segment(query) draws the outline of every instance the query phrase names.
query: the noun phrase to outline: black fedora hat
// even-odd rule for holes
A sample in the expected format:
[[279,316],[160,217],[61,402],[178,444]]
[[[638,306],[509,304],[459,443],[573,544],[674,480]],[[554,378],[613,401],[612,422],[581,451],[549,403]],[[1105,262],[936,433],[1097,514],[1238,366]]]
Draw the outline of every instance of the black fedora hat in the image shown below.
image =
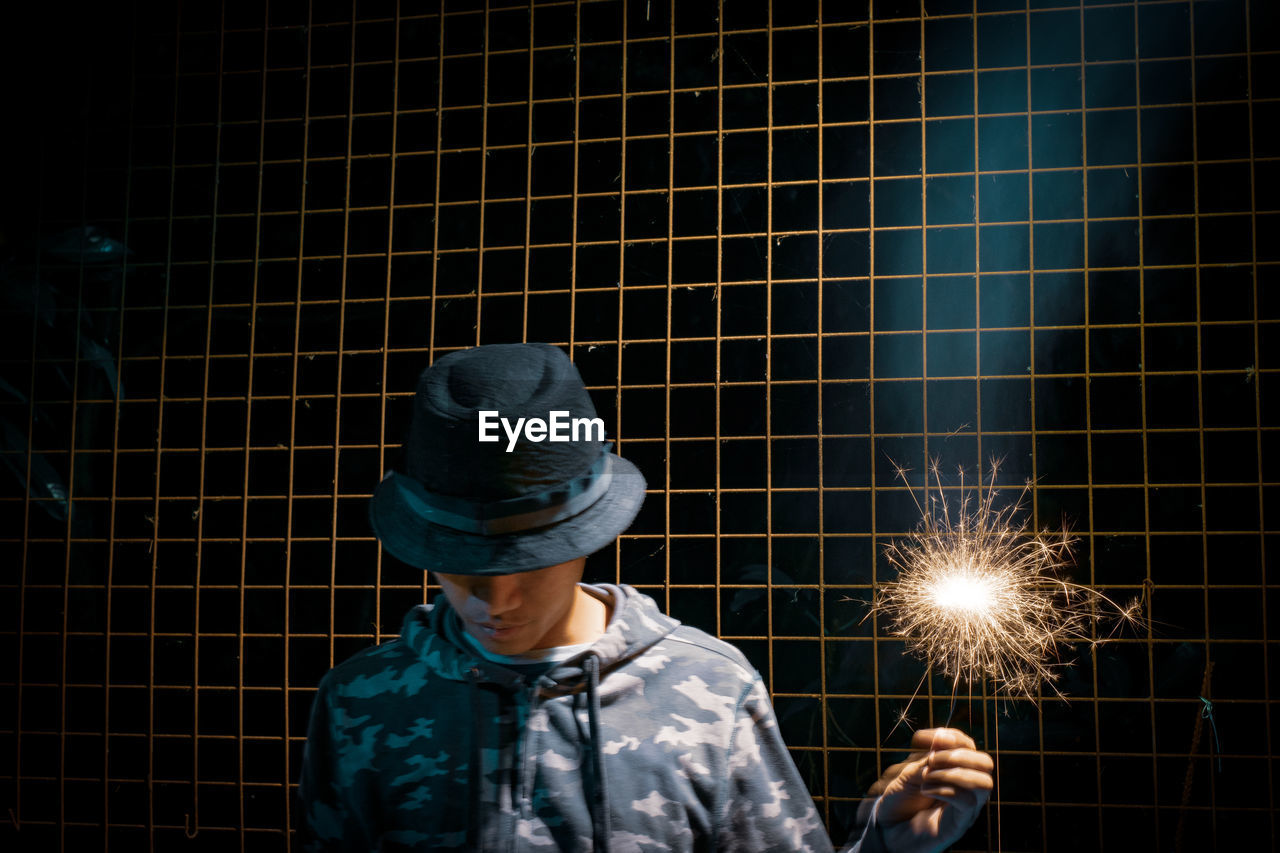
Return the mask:
[[634,465],[613,453],[578,370],[560,349],[546,344],[486,345],[451,353],[436,360],[419,378],[402,470],[389,472],[378,485],[370,502],[370,522],[383,547],[399,560],[425,570],[472,575],[506,574],[539,569],[585,556],[609,544],[631,524],[644,499],[645,481]]

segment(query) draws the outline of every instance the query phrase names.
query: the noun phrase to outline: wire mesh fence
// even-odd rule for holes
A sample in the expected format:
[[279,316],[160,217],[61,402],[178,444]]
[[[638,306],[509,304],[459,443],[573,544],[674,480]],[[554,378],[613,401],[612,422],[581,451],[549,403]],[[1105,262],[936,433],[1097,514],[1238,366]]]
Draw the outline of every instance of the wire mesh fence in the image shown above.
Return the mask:
[[893,577],[883,547],[920,522],[912,497],[929,459],[973,472],[997,457],[1011,498],[1031,478],[1033,523],[1075,529],[1078,582],[1147,600],[1151,625],[1140,635],[1076,649],[1062,699],[996,700],[977,685],[957,703],[954,719],[999,756],[997,797],[958,849],[1227,849],[1274,836],[1268,506],[1276,485],[1276,141],[1278,29],[1270,3],[754,2],[450,2],[135,4],[121,51],[127,115],[84,114],[82,138],[39,157],[40,190],[19,213],[33,239],[6,260],[0,399],[4,626],[5,835],[25,849],[286,849],[308,709],[318,678],[354,651],[395,636],[404,611],[433,592],[429,578],[380,552],[366,522],[366,498],[395,464],[418,371],[439,354],[481,343],[545,340],[571,353],[616,444],[650,481],[645,508],[631,531],[588,563],[592,577],[637,585],[675,616],[738,645],[766,678],[789,746],[837,843],[845,838],[865,789],[907,746],[908,727],[951,718],[951,685],[924,677],[899,640],[864,615],[876,583]]

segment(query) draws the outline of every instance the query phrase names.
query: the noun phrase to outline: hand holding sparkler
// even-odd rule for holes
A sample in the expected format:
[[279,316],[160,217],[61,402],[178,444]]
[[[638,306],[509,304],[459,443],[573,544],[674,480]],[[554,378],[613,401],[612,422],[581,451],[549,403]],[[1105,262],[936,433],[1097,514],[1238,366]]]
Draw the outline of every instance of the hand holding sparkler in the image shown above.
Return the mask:
[[958,840],[975,820],[989,797],[993,786],[992,772],[994,765],[989,754],[977,750],[975,741],[957,729],[941,728],[916,731],[912,740],[913,751],[907,761],[890,766],[868,793],[880,795],[873,807],[885,846],[894,853],[937,853]]
[[[926,476],[923,504],[912,495],[921,514],[920,526],[903,541],[889,544],[885,558],[897,569],[897,579],[880,584],[869,615],[879,614],[891,634],[903,637],[908,652],[925,660],[927,669],[916,694],[932,671],[951,680],[953,715],[961,684],[990,683],[996,691],[1035,700],[1044,684],[1052,687],[1063,665],[1064,648],[1076,642],[1102,643],[1094,628],[1106,613],[1127,624],[1140,624],[1141,600],[1122,607],[1093,588],[1070,582],[1064,575],[1071,562],[1072,539],[1067,532],[1034,531],[1019,511],[1032,483],[1027,483],[1018,501],[998,507],[995,502],[998,462],[991,462],[989,483],[973,498],[961,470],[958,507],[948,503],[935,460],[929,468],[937,493],[931,496]],[[895,853],[937,853],[961,837],[985,805],[993,786],[991,756],[977,750],[973,740],[953,728],[918,730],[911,741],[914,751],[906,762],[889,768],[870,792],[881,796],[868,808],[887,848]],[[909,485],[905,468],[895,466],[902,481]]]

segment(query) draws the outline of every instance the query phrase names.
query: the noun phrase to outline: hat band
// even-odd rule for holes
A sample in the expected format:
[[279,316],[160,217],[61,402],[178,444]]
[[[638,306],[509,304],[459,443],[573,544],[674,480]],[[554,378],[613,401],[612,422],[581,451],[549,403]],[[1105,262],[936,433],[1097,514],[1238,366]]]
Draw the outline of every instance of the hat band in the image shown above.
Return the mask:
[[539,528],[574,516],[586,510],[608,490],[613,474],[611,443],[606,443],[600,456],[586,473],[543,492],[487,503],[477,503],[428,491],[415,478],[392,471],[385,476],[394,484],[410,509],[428,522],[464,532],[483,535],[509,534]]

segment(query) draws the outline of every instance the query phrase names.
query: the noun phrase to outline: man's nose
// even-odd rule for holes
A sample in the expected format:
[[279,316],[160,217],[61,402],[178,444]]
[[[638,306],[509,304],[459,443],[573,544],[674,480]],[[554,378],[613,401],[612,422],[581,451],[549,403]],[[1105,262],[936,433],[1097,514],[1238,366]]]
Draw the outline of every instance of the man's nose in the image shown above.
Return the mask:
[[490,617],[501,615],[517,608],[521,602],[520,583],[518,579],[511,575],[500,575],[486,578],[474,587],[474,595],[482,600],[487,604]]

